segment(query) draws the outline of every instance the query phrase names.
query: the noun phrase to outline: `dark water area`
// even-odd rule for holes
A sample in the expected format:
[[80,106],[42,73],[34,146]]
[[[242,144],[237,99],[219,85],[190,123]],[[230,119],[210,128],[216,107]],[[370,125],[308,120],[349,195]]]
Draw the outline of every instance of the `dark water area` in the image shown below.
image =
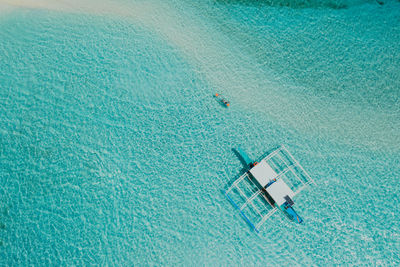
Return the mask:
[[342,9],[354,5],[366,3],[371,3],[376,1],[372,0],[362,0],[358,1],[340,0],[330,0],[326,1],[316,0],[215,0],[218,4],[239,5],[256,6],[260,7],[261,6],[273,6],[277,7],[279,6],[299,9],[304,8],[321,8],[338,9]]

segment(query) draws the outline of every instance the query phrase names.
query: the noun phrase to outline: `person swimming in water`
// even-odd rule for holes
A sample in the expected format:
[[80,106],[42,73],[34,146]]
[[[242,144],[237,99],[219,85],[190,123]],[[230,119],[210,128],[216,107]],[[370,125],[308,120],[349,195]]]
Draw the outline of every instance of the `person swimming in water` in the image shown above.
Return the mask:
[[221,95],[217,93],[216,92],[215,97],[219,99],[219,101],[227,107],[231,106],[230,105],[230,103],[221,96]]

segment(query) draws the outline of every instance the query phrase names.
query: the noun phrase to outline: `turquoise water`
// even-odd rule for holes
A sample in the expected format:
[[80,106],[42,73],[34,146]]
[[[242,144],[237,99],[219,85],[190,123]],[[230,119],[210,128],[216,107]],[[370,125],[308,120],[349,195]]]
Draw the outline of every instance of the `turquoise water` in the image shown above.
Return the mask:
[[[106,2],[92,8],[89,0],[80,6],[39,8],[11,7],[0,12],[0,141],[0,265],[168,265],[297,265],[400,265],[399,177],[400,171],[400,71],[400,3],[391,0],[381,6],[372,1],[304,1],[259,3],[255,1],[205,1],[200,4],[181,1],[134,1]],[[285,144],[318,183],[296,198],[296,207],[306,223],[295,225],[279,214],[272,217],[258,236],[253,232],[221,193],[243,167],[231,149],[241,145],[254,158],[280,144]],[[222,92],[233,104],[229,109],[222,108],[211,96],[216,92]]]

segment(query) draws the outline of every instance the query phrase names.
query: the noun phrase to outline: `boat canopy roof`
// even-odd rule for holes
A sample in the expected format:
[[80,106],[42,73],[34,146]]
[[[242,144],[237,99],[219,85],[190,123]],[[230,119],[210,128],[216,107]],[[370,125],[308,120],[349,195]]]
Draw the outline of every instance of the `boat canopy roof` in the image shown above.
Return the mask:
[[260,185],[262,187],[264,187],[274,179],[278,176],[278,175],[267,162],[263,159],[256,165],[251,169],[250,168],[250,172],[254,177]]
[[279,179],[268,187],[266,189],[268,193],[273,199],[278,206],[280,206],[286,202],[285,196],[289,196],[291,199],[294,195],[294,193],[289,187],[283,180],[284,179]]

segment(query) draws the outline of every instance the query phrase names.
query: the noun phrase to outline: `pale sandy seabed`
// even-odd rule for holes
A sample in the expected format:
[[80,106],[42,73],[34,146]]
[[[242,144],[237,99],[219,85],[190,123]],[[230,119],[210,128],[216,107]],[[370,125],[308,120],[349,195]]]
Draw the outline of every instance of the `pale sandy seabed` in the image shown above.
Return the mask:
[[[12,7],[35,8],[66,12],[73,12],[112,16],[121,16],[160,35],[185,55],[188,61],[200,69],[212,88],[229,88],[231,100],[241,104],[244,109],[251,105],[252,110],[256,108],[265,115],[280,123],[317,136],[328,136],[349,144],[365,146],[375,150],[383,148],[396,152],[400,147],[400,142],[394,142],[400,139],[400,120],[387,119],[399,116],[396,112],[354,105],[350,108],[347,103],[336,102],[331,99],[324,99],[318,96],[285,93],[281,90],[283,85],[278,82],[278,75],[272,72],[265,73],[262,69],[249,58],[234,58],[237,51],[230,48],[230,40],[219,36],[214,32],[208,31],[206,24],[199,23],[202,19],[198,17],[185,18],[185,14],[175,9],[166,2],[142,1],[118,5],[110,1],[38,1],[20,1],[0,0],[4,10],[8,10]],[[243,81],[242,76],[254,77],[252,83],[248,83],[249,78]],[[254,99],[263,99],[255,102]]]

